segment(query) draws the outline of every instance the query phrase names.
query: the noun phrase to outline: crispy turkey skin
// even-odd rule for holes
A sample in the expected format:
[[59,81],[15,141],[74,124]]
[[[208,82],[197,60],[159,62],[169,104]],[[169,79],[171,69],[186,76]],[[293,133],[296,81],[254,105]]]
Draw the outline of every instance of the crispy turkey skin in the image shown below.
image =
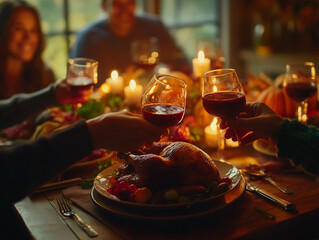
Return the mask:
[[119,154],[119,158],[125,158],[128,163],[119,168],[119,180],[124,179],[140,187],[159,188],[193,185],[200,185],[208,187],[213,186],[220,181],[220,175],[216,166],[208,154],[194,145],[184,142],[174,142],[170,143],[155,143],[147,149],[143,149],[142,154],[137,154],[125,153]]

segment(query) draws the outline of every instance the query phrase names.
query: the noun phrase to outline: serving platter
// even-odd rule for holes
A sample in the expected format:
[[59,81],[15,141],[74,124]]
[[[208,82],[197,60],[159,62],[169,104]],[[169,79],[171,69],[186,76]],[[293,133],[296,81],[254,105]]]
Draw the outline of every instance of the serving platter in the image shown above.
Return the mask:
[[161,222],[175,221],[192,219],[200,217],[208,214],[212,214],[228,206],[237,200],[245,191],[245,187],[246,183],[244,178],[240,174],[240,179],[237,185],[221,197],[216,198],[213,200],[200,204],[192,205],[187,208],[175,208],[163,209],[160,211],[150,211],[150,209],[144,208],[140,208],[128,207],[124,205],[114,204],[114,202],[102,195],[93,187],[91,191],[91,198],[95,205],[108,213],[116,216],[122,218],[142,221]]
[[[147,210],[161,212],[161,211],[178,210],[183,210],[191,208],[194,208],[195,205],[204,205],[211,202],[224,201],[225,195],[232,191],[242,180],[240,172],[235,166],[225,161],[213,160],[220,173],[221,178],[227,177],[231,179],[232,181],[229,188],[226,192],[217,195],[212,194],[195,200],[196,201],[179,203],[161,204],[139,203],[123,201],[108,192],[107,190],[109,186],[108,177],[114,173],[123,163],[122,161],[117,162],[110,167],[106,169],[96,176],[93,187],[92,193],[94,198],[91,198],[99,205],[103,203],[114,205],[116,205],[121,208],[137,210],[137,209],[142,211]],[[101,201],[99,200],[104,199]]]

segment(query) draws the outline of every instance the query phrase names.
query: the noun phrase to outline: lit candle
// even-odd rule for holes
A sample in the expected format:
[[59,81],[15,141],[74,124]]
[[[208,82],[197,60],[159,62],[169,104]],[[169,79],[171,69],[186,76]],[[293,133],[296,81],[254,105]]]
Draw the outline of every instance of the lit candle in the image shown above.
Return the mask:
[[135,81],[132,78],[132,81],[131,79],[128,87],[127,85],[124,89],[125,100],[128,105],[138,105],[140,104],[143,92],[143,89],[141,85],[137,85]]
[[213,148],[217,147],[218,141],[218,136],[217,123],[217,119],[215,116],[211,124],[205,128],[204,133],[205,131],[205,142],[208,147],[212,147]]
[[201,49],[198,53],[198,58],[194,58],[192,62],[193,64],[193,71],[195,76],[198,77],[202,77],[204,73],[210,70],[210,68],[211,60],[209,58],[205,58],[204,52]]
[[111,78],[109,78],[105,81],[110,85],[111,91],[114,94],[121,94],[123,91],[123,78],[120,76],[119,76],[117,71],[115,70],[113,70],[111,74]]
[[226,145],[230,147],[238,147],[239,145],[237,141],[234,142],[232,139],[226,139]]

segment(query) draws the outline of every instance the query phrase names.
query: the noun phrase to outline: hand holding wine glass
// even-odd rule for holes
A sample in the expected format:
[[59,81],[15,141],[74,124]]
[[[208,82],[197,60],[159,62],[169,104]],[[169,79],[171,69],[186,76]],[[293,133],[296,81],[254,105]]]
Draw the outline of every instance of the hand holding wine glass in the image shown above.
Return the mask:
[[70,87],[73,92],[73,106],[75,111],[78,103],[85,103],[88,99],[93,89],[93,85],[97,83],[97,73],[98,63],[96,60],[87,58],[72,58],[68,60],[67,71],[67,75],[66,82]]
[[288,96],[295,101],[299,103],[297,113],[298,121],[305,123],[307,122],[307,99],[313,96],[317,91],[316,75],[315,64],[311,62],[306,62],[302,63],[292,63],[286,65],[286,74],[283,85]]
[[160,127],[164,127],[168,128],[178,124],[182,121],[184,115],[186,104],[186,86],[185,82],[179,79],[172,76],[160,74],[155,74],[149,83],[144,92],[142,98],[142,111],[144,119],[155,125]]
[[[202,96],[203,106],[206,111],[210,114],[217,117],[221,120],[225,121],[228,119],[232,119],[237,117],[240,112],[244,109],[246,103],[246,99],[243,90],[242,86],[234,69],[217,69],[205,73],[204,78],[202,92]],[[241,141],[239,137],[236,132],[237,140]]]

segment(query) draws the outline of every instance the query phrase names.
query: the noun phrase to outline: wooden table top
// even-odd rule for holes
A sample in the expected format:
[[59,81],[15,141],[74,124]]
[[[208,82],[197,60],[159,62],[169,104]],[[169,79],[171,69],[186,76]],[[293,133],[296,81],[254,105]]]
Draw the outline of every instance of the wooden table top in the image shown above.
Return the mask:
[[[217,211],[197,218],[179,221],[148,222],[117,217],[92,204],[92,211],[96,213],[95,217],[77,206],[73,206],[75,211],[87,222],[91,224],[100,234],[94,239],[204,239],[269,239],[273,238],[292,239],[312,239],[319,234],[318,224],[319,220],[319,184],[312,178],[300,172],[292,171],[272,173],[272,178],[282,185],[293,190],[294,194],[284,194],[264,180],[253,181],[254,184],[275,195],[296,204],[296,211],[289,212],[265,199],[247,191],[242,194],[236,201]],[[17,210],[34,239],[90,239],[71,219],[62,218],[59,213],[54,199],[61,194],[60,190],[32,195],[15,204]],[[264,163],[268,161],[282,161],[275,158],[264,155],[256,151],[250,146],[226,149],[224,153],[224,160],[238,166],[251,163]],[[269,220],[263,213],[266,212],[275,218]]]

